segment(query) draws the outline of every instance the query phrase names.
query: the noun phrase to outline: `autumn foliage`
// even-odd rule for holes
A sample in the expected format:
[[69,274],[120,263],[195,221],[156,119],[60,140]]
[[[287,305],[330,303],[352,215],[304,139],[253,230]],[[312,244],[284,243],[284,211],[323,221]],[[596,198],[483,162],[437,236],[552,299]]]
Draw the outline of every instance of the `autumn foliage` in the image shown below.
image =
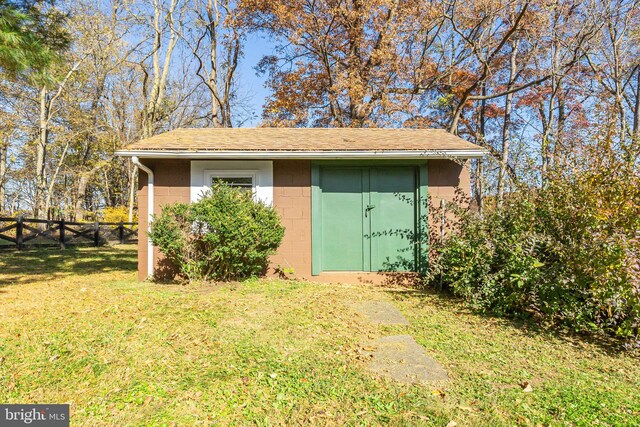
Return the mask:
[[545,187],[518,191],[507,196],[502,207],[487,209],[483,217],[470,210],[458,210],[459,222],[457,230],[447,240],[434,244],[431,280],[435,283],[443,283],[477,309],[508,316],[528,315],[547,323],[562,324],[574,330],[596,332],[624,338],[629,346],[640,346],[640,176],[633,161],[611,149],[610,141],[603,141],[583,152],[579,163],[554,173]]

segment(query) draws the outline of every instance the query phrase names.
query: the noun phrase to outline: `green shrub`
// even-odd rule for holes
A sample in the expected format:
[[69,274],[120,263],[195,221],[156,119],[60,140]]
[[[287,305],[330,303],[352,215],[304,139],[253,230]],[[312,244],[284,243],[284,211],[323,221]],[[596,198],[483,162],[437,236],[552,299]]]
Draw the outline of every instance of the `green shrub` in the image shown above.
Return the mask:
[[602,332],[628,339],[630,343],[639,344],[640,313],[640,177],[632,166],[617,162],[615,167],[596,167],[554,177],[543,188],[509,194],[501,208],[488,209],[483,216],[469,210],[456,209],[457,229],[443,242],[434,241],[431,248],[431,268],[427,278],[435,284],[442,283],[478,309],[502,315],[514,316],[527,315],[543,321],[566,325],[578,331]]
[[253,200],[251,193],[223,185],[216,185],[199,201],[192,204],[180,203],[164,206],[160,215],[154,216],[150,234],[151,240],[180,271],[189,281],[204,280],[227,280],[240,279],[264,273],[268,263],[268,257],[275,252],[283,237],[284,229],[274,208]]

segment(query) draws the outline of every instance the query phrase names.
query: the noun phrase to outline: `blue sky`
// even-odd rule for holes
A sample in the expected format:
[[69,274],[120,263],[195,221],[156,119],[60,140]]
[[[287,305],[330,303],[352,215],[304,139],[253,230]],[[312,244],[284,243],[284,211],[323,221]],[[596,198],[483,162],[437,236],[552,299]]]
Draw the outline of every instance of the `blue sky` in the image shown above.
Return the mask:
[[265,86],[266,76],[257,76],[255,68],[262,57],[273,53],[273,43],[264,37],[256,34],[252,34],[248,36],[245,46],[244,57],[238,67],[240,87],[241,93],[247,97],[256,115],[256,118],[245,123],[242,127],[254,127],[260,124],[262,108],[266,98],[269,94],[269,90]]

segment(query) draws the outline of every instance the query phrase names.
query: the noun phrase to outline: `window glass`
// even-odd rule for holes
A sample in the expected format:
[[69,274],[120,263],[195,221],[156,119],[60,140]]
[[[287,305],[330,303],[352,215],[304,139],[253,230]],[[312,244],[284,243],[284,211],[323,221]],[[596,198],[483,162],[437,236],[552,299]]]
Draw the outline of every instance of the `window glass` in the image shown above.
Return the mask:
[[219,177],[213,176],[211,183],[213,185],[218,183],[225,184],[231,187],[235,188],[239,188],[247,190],[253,190],[253,177]]

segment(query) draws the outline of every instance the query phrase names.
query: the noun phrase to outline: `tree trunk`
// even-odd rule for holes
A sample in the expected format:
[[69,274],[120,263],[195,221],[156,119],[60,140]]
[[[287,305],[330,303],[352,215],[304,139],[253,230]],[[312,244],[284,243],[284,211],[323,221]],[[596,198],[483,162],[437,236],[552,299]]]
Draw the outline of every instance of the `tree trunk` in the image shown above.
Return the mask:
[[74,216],[75,220],[80,220],[84,219],[84,206],[86,195],[86,188],[90,177],[86,174],[82,174],[78,181],[76,201],[74,207]]
[[[549,130],[549,123],[546,114],[545,110],[544,101],[540,101],[538,105],[538,116],[539,114],[542,129],[541,144],[540,149],[541,179],[541,183],[544,188],[544,186],[546,181],[548,170],[546,161],[547,159],[546,153],[547,149]],[[552,97],[550,101],[551,103],[553,98]],[[553,97],[553,93],[551,96]]]
[[[482,215],[483,211],[483,169],[483,158],[476,159],[475,178],[475,196],[479,214]],[[484,98],[481,103],[479,118],[479,133],[475,141],[479,143],[479,145],[483,146],[485,142],[485,117],[486,101]],[[483,82],[481,92],[484,97],[486,94],[486,84]]]
[[565,125],[566,123],[566,101],[563,82],[561,79],[558,83],[558,117],[557,122],[556,135],[554,139],[554,150],[553,154],[555,155],[555,153],[562,149],[563,145]]
[[559,53],[559,49],[555,41],[552,45],[552,53],[551,64],[552,68],[551,75],[551,93],[549,93],[547,114],[544,113],[544,106],[540,105],[540,116],[542,119],[542,125],[543,131],[541,145],[541,161],[542,169],[541,176],[542,188],[547,184],[551,168],[552,136],[552,132],[555,113],[556,108],[555,104],[558,91],[558,86],[559,82],[562,77],[558,76]]
[[5,179],[7,172],[7,159],[8,143],[3,140],[0,144],[0,213],[4,212],[6,203],[5,183],[6,179]]
[[58,175],[65,161],[66,157],[70,144],[67,140],[67,142],[60,158],[57,164],[56,168],[51,177],[48,188],[44,207],[44,211],[48,213],[50,209],[53,195],[54,186]]
[[224,127],[221,118],[221,108],[219,98],[219,94],[217,90],[218,86],[218,69],[217,46],[217,27],[219,19],[219,11],[214,10],[213,1],[209,0],[207,2],[206,10],[209,21],[207,28],[210,40],[209,52],[210,56],[210,70],[208,87],[210,91],[211,103],[212,123],[213,127]]
[[35,183],[35,189],[33,210],[34,218],[43,219],[46,213],[43,209],[46,190],[46,177],[45,170],[46,150],[48,142],[48,124],[49,112],[48,91],[44,85],[40,91],[39,99],[40,103],[39,134],[39,138],[36,147],[36,160]]
[[635,105],[633,112],[633,139],[632,146],[634,147],[638,144],[640,144],[640,67],[638,67],[637,77],[636,82]]
[[[77,216],[83,217],[83,205],[86,200],[86,191],[90,180],[95,173],[103,167],[105,166],[104,162],[99,162],[89,170],[81,174],[78,183],[77,192],[77,196],[74,208],[74,216],[79,217]],[[93,210],[95,211],[95,206]]]
[[104,181],[103,187],[105,194],[105,198],[104,196],[106,206],[109,207],[115,206],[114,201],[112,196],[110,180],[107,172],[107,168],[103,169],[103,183]]
[[[511,118],[513,99],[513,93],[507,93],[505,101],[504,122],[502,136],[502,149],[497,186],[497,203],[500,208],[503,202],[505,183],[507,172],[509,158]],[[517,41],[512,45],[512,50],[510,58],[510,66],[508,90],[513,87],[515,78],[517,71],[517,64],[516,59],[518,51],[518,44]]]
[[174,14],[177,0],[172,0],[167,11],[166,20],[168,24],[169,32],[169,36],[162,66],[160,66],[160,58],[162,42],[163,30],[161,22],[162,8],[160,4],[154,4],[154,15],[153,26],[155,34],[154,38],[153,55],[153,82],[151,92],[145,106],[143,118],[143,137],[147,138],[152,136],[154,132],[156,123],[163,101],[173,52],[177,42],[177,35],[174,25]]

